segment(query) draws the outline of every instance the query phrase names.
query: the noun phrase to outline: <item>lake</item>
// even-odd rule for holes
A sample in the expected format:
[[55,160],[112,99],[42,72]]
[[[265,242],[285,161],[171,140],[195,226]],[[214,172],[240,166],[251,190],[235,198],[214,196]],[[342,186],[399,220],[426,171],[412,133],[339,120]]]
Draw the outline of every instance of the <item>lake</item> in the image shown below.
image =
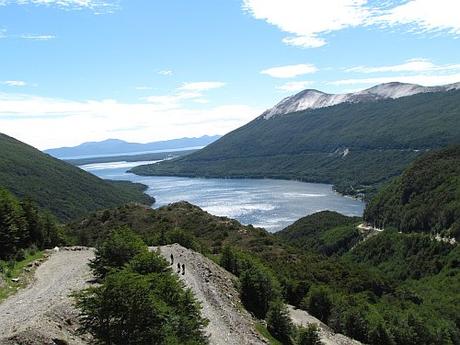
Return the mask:
[[155,208],[174,202],[184,200],[196,205],[214,215],[225,216],[236,219],[244,224],[251,224],[257,227],[262,227],[271,232],[278,231],[302,217],[323,210],[330,210],[353,216],[361,216],[364,208],[364,203],[359,200],[341,195],[333,191],[331,185],[282,180],[264,179],[213,179],[178,177],[139,176],[125,172],[132,167],[155,162],[115,162],[111,163],[99,163],[79,167],[103,179],[122,180],[127,180],[144,184],[148,186],[146,193],[156,198]]

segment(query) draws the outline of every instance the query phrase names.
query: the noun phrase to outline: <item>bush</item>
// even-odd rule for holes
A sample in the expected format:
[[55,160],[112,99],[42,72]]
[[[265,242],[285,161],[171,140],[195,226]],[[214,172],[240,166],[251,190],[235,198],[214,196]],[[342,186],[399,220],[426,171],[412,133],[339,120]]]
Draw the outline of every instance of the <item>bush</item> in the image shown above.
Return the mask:
[[169,232],[166,236],[166,242],[169,243],[174,244],[172,243],[177,243],[186,248],[191,249],[197,251],[199,251],[200,247],[194,236],[190,233],[178,228],[176,228]]
[[167,261],[157,252],[142,252],[135,256],[129,263],[128,267],[134,272],[145,275],[152,273],[159,273],[167,271],[169,269],[169,265]]
[[103,278],[113,269],[121,269],[133,258],[138,254],[147,252],[148,248],[139,236],[126,227],[113,232],[107,239],[97,250],[95,259],[91,261],[90,265],[95,275],[99,278]]
[[258,265],[255,265],[241,273],[240,280],[240,289],[241,299],[245,307],[257,317],[262,319],[266,317],[270,303],[280,298],[280,289],[277,281],[268,269]]
[[305,298],[302,302],[302,307],[306,309],[314,316],[318,318],[326,324],[331,313],[332,307],[333,305],[330,292],[327,288],[323,287],[312,287],[309,292]]
[[272,334],[272,336],[279,340],[284,344],[292,344],[291,338],[293,330],[293,325],[287,307],[280,301],[275,301],[270,304],[269,310],[267,314],[267,327],[268,331]]
[[320,339],[319,330],[317,325],[315,324],[310,324],[306,327],[300,327],[298,330],[298,334],[296,344],[299,345],[321,345],[323,344]]
[[[208,343],[204,330],[208,320],[202,318],[200,314],[201,307],[194,297],[190,289],[185,289],[184,285],[177,276],[172,273],[167,262],[162,258],[158,252],[145,252],[146,246],[140,246],[140,242],[127,229],[113,233],[111,238],[103,244],[104,253],[125,253],[118,257],[118,268],[123,260],[134,253],[136,248],[140,251],[121,269],[109,271],[100,285],[88,288],[79,293],[75,294],[76,304],[80,311],[81,331],[94,335],[94,344],[131,345],[146,345],[150,344],[167,345],[199,345]],[[120,244],[123,239],[127,240],[128,250]],[[125,251],[116,251],[117,247]]]

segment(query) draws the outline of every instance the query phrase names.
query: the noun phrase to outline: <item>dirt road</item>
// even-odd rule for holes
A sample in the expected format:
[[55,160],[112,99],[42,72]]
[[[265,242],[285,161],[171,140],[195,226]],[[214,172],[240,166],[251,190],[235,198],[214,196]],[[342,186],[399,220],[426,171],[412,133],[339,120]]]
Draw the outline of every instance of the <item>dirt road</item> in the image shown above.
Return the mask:
[[171,253],[174,255],[174,262],[173,269],[176,273],[177,263],[184,263],[186,267],[185,275],[179,274],[179,276],[194,293],[196,297],[203,305],[202,313],[210,322],[206,330],[210,337],[210,343],[217,345],[240,345],[247,344],[255,345],[268,343],[255,331],[254,322],[252,318],[244,309],[240,304],[238,293],[234,285],[235,277],[209,259],[200,254],[176,244],[167,246],[159,247],[162,254],[169,262]]
[[0,304],[0,344],[15,344],[19,339],[24,343],[30,338],[30,344],[56,344],[52,339],[64,339],[69,344],[85,344],[84,340],[79,338],[73,334],[75,330],[74,321],[76,313],[69,295],[72,291],[79,290],[85,287],[91,275],[88,265],[89,260],[94,256],[94,251],[86,248],[82,250],[62,250],[51,255],[47,261],[37,268],[33,283],[28,287],[18,292]]

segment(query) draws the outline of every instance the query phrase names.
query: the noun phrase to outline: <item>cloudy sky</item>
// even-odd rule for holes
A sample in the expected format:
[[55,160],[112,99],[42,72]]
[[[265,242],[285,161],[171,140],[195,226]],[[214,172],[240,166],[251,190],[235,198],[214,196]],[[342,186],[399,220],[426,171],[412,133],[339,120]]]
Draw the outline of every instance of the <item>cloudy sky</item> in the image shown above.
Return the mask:
[[313,88],[332,93],[347,92],[363,89],[382,82],[397,81],[431,85],[460,82],[460,0],[200,0],[0,0],[0,131],[42,149],[54,147],[75,145],[82,142],[117,138],[135,142],[145,142],[189,136],[223,134],[249,121],[283,98],[306,88]]

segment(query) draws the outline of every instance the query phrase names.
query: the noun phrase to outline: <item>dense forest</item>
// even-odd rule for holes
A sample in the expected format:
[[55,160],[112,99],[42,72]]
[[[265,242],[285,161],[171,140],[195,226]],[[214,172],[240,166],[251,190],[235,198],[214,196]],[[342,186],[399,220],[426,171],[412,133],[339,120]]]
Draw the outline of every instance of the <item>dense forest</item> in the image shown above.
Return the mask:
[[34,148],[0,133],[0,187],[5,188],[20,198],[29,197],[41,208],[49,211],[62,220],[69,220],[84,216],[90,212],[99,209],[118,206],[133,201],[148,204],[152,204],[154,200],[143,193],[145,187],[127,182],[109,182],[98,178],[91,174],[41,152]]
[[460,128],[458,124],[458,114],[460,110],[460,91],[422,94],[397,99],[355,104],[347,103],[325,108],[309,110],[274,117],[267,120],[260,117],[240,128],[226,135],[216,142],[197,152],[187,156],[153,165],[137,167],[131,171],[143,175],[173,175],[180,176],[278,178],[296,179],[305,181],[331,183],[340,191],[352,194],[373,190],[384,182],[400,174],[408,164],[426,150],[437,148],[460,142]]
[[46,212],[41,212],[30,199],[19,200],[6,190],[0,188],[0,261],[16,260],[20,260],[24,258],[26,250],[31,248],[38,249],[51,248],[65,242],[63,229],[52,215]]
[[380,227],[393,227],[403,232],[425,232],[438,233],[444,236],[453,237],[460,239],[460,145],[427,154],[417,160],[399,177],[383,188],[367,207],[364,214],[365,220]]

